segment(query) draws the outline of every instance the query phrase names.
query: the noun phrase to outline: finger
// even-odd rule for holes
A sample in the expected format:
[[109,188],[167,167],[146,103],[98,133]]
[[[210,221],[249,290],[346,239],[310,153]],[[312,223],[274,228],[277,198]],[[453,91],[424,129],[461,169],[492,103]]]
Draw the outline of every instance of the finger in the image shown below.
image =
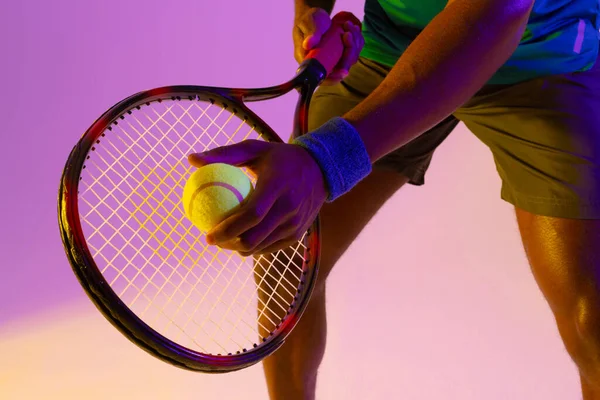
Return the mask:
[[307,52],[303,47],[303,42],[304,36],[298,27],[295,26],[293,31],[294,51],[294,57],[298,63],[302,62],[306,56]]
[[362,29],[360,25],[353,25],[351,29],[352,34],[355,41],[355,46],[358,50],[358,52],[362,51],[362,50],[364,46],[364,38],[362,34]]
[[359,54],[360,50],[356,45],[354,38],[354,34],[351,32],[345,32],[343,35],[344,53],[343,51],[342,57],[336,67],[335,72],[339,71],[343,74],[344,72],[347,76],[349,70],[354,64],[358,59]]
[[[295,237],[288,233],[288,237],[274,242],[270,245],[262,249],[257,250],[251,254],[257,255],[264,254],[270,254],[288,248],[297,244],[299,240]],[[247,253],[241,252],[240,255],[247,257],[251,255]]]
[[254,250],[254,254],[267,254],[275,252],[291,246],[297,243],[298,239],[295,234],[296,230],[292,229],[288,229],[290,230],[279,232],[274,232],[274,235],[272,237],[268,237],[265,241],[265,245],[258,247]]
[[[307,224],[301,224],[297,221],[305,220],[305,218],[296,217],[291,219],[287,224],[281,226],[275,230],[267,237],[262,241],[261,245],[257,246],[253,249],[253,254],[261,254],[270,253],[274,251],[280,250],[284,247],[278,247],[281,246],[287,247],[301,240],[303,236],[310,226],[312,222]],[[315,219],[311,219],[308,221],[312,221]]]
[[210,164],[217,163],[224,163],[237,166],[245,165],[253,161],[271,147],[272,143],[259,140],[248,140],[231,145],[219,147],[200,153],[195,153],[188,155],[188,161],[192,166],[199,167]]
[[261,222],[269,212],[275,203],[279,194],[279,190],[273,190],[270,185],[263,183],[264,181],[259,178],[255,189],[248,198],[235,213],[220,223],[206,235],[207,244],[218,245],[233,240]]
[[219,243],[218,246],[219,247],[226,250],[239,251],[240,247],[240,239],[238,238],[234,238],[234,239]]
[[349,70],[354,63],[356,63],[364,45],[364,40],[360,26],[347,21],[344,25],[345,33],[342,38],[345,49],[341,60],[339,64],[341,69]]
[[329,15],[325,11],[321,9],[314,11],[311,9],[307,14],[307,16],[301,19],[297,25],[304,37],[303,46],[304,50],[310,50],[318,45],[323,35],[331,26],[331,21]]
[[358,26],[347,21],[344,25],[344,29],[346,30],[342,36],[342,42],[344,46],[344,51],[341,58],[336,67],[328,77],[323,84],[328,85],[338,83],[347,77],[352,66],[357,62],[363,46],[363,39],[360,26]]
[[273,242],[265,242],[266,239],[272,236],[274,232],[281,229],[281,227],[290,227],[294,228],[297,223],[297,214],[298,206],[280,198],[278,200],[261,223],[245,232],[241,237],[239,249],[245,252],[251,252],[258,248],[264,248]]
[[345,31],[351,31],[352,27],[355,26],[351,21],[346,21],[342,26]]
[[[353,42],[351,34],[349,32],[345,32],[342,36],[342,41],[344,45],[344,51],[340,60],[333,71],[330,73],[322,84],[325,86],[332,85],[336,84],[340,82],[348,76],[350,67],[355,63],[347,61],[349,56],[349,51],[348,49],[353,47]],[[348,64],[350,66],[345,66]]]

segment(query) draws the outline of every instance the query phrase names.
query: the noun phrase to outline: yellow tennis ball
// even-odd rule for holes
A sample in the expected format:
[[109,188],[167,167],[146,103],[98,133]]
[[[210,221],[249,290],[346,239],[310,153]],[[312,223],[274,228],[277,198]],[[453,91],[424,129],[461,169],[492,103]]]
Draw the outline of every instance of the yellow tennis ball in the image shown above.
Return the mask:
[[183,204],[186,215],[191,222],[203,232],[207,232],[234,212],[241,202],[246,199],[253,189],[251,181],[241,169],[227,164],[217,163],[201,167],[190,176],[184,187],[183,196]]

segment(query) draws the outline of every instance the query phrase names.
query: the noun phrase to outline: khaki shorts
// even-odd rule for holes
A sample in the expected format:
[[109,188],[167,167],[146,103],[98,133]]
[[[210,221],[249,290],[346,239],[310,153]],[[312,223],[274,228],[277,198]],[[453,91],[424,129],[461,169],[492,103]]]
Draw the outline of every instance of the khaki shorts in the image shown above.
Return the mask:
[[[460,121],[464,122],[468,129],[487,145],[493,154],[498,172],[502,180],[501,197],[510,203],[533,214],[567,218],[600,219],[600,62],[591,69],[584,72],[544,77],[512,85],[487,85],[450,117],[401,148],[394,151],[378,161],[373,168],[391,168],[407,176],[413,185],[421,185],[434,152]],[[310,108],[309,129],[315,129],[332,117],[342,115],[360,102],[379,85],[390,69],[370,60],[362,58],[351,69],[349,74],[341,84],[320,87],[314,95]]]

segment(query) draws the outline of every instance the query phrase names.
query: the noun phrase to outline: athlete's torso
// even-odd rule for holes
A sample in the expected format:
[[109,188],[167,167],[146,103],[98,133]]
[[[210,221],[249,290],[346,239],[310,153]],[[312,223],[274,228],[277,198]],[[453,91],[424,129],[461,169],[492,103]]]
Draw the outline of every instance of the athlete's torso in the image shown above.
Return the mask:
[[[591,68],[597,58],[599,42],[600,0],[536,0],[524,35],[517,49],[506,63],[498,71],[488,83],[513,83],[541,76],[582,71]],[[365,37],[365,47],[361,55],[365,57],[389,66],[394,65],[397,59],[416,36],[434,17],[446,7],[448,0],[366,0],[363,33]]]

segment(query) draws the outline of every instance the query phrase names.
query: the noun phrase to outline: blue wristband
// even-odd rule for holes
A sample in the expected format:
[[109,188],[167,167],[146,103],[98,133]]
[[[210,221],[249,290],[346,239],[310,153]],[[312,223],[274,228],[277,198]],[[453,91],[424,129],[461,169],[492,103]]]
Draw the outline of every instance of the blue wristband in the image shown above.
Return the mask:
[[328,202],[332,201],[347,192],[370,173],[372,166],[363,141],[354,127],[342,118],[337,117],[330,120],[314,131],[294,139],[292,143],[300,146],[306,149],[316,161],[322,170],[329,193]]

